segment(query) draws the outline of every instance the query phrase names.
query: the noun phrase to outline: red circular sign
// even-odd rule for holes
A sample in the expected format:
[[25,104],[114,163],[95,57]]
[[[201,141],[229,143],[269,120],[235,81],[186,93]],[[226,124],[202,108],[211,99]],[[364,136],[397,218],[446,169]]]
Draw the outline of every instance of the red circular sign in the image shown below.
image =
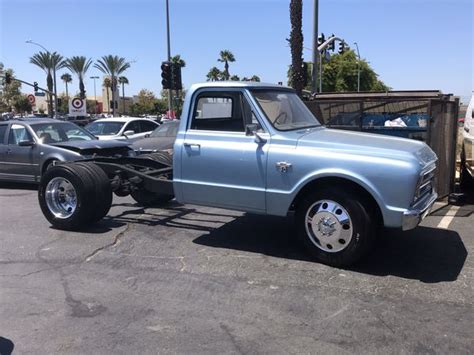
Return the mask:
[[72,105],[75,109],[79,109],[82,108],[82,107],[84,103],[82,102],[84,101],[79,98],[74,98],[71,103]]
[[28,100],[30,103],[31,104],[33,105],[35,102],[35,96],[31,94],[27,96]]

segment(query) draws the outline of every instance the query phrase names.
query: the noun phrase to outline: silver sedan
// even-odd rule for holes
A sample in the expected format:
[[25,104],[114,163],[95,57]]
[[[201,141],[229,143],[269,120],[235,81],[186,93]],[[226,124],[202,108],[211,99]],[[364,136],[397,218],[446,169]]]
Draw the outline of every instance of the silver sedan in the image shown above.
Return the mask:
[[85,130],[70,122],[63,122],[51,119],[42,119],[35,118],[31,119],[0,122],[0,181],[27,182],[38,182],[43,172],[56,163],[66,161],[74,161],[95,156],[135,156],[134,150],[130,148],[128,143],[113,140],[101,141]]

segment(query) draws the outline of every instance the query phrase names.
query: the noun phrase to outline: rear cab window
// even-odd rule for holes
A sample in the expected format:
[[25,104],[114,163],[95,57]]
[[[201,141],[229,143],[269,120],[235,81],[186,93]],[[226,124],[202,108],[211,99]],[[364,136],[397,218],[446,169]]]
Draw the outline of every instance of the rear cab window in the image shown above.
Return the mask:
[[190,129],[196,130],[219,131],[226,132],[245,132],[245,125],[252,122],[251,110],[248,103],[240,91],[218,92],[204,92],[198,95],[195,101]]

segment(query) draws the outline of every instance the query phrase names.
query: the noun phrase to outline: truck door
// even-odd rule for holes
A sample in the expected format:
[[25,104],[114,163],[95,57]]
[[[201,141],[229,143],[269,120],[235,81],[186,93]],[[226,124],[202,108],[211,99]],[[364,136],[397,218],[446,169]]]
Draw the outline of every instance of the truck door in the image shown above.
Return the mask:
[[10,177],[20,181],[35,181],[37,176],[39,176],[39,160],[38,147],[35,145],[25,146],[21,146],[20,142],[25,141],[34,142],[32,135],[24,125],[20,124],[11,124],[8,136],[8,143],[6,148],[5,171]]
[[190,119],[182,147],[181,156],[181,182],[183,197],[185,202],[249,211],[262,212],[266,210],[265,199],[267,154],[270,143],[269,136],[264,131],[260,134],[266,138],[266,142],[257,143],[254,135],[249,136],[245,134],[245,126],[255,120],[250,105],[242,91],[238,90],[214,91],[209,89],[196,95],[195,99],[191,101]]

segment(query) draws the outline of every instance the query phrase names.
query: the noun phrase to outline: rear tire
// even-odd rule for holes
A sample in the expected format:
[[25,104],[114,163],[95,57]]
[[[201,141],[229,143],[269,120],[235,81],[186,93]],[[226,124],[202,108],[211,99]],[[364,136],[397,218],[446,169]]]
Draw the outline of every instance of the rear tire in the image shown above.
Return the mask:
[[96,222],[105,216],[110,208],[112,200],[112,194],[110,184],[107,175],[96,165],[92,163],[73,163],[69,164],[60,164],[52,167],[43,174],[39,187],[38,196],[40,206],[43,213],[46,218],[55,228],[65,230],[77,230],[82,229]]
[[360,196],[352,191],[343,190],[330,187],[310,193],[299,205],[296,212],[296,219],[298,234],[307,250],[318,262],[337,267],[344,267],[354,264],[366,255],[372,248],[375,240],[377,224],[371,206]]

